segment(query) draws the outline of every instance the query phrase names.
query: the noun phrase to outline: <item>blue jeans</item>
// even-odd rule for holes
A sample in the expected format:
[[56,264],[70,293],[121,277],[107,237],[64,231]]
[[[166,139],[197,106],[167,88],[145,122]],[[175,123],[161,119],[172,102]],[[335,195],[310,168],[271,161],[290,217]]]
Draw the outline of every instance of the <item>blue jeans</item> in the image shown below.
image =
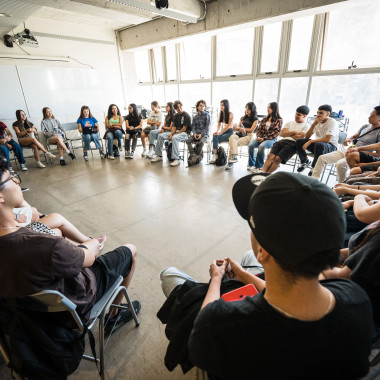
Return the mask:
[[234,129],[230,128],[222,134],[220,135],[214,135],[213,138],[212,142],[213,144],[213,149],[215,150],[219,149],[218,148],[219,143],[224,142],[229,142],[229,139],[232,134],[233,134],[233,130]]
[[9,151],[12,150],[17,158],[20,164],[25,164],[25,159],[24,159],[22,147],[18,143],[13,140],[6,142],[12,146],[11,150],[6,145],[0,145],[0,154],[6,157],[8,162],[8,166],[11,166],[10,157]]
[[[277,139],[269,140],[265,140],[261,143],[256,140],[258,139],[255,139],[251,141],[251,142],[248,146],[249,157],[248,166],[254,166],[257,168],[262,168],[264,164],[264,159],[265,149],[269,149],[273,146]],[[257,156],[255,156],[255,149],[257,149]]]
[[[106,136],[108,140],[108,154],[112,156],[113,156],[113,148],[114,134],[110,132],[108,132]],[[118,141],[118,147],[121,148],[122,146],[122,140],[123,134],[120,130],[116,130],[115,132],[115,136]]]
[[98,133],[93,133],[91,134],[82,134],[82,138],[84,145],[84,150],[87,151],[91,149],[90,144],[92,140],[94,142],[97,149],[101,149],[101,145],[99,140],[99,136]]

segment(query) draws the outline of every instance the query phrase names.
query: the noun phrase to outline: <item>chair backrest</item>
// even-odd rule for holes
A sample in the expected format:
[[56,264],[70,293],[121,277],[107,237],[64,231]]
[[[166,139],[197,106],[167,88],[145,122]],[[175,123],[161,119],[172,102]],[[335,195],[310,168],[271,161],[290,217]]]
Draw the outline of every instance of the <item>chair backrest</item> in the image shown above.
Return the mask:
[[71,123],[63,123],[62,126],[65,132],[66,136],[67,139],[80,137],[80,132],[79,134],[77,123],[73,122],[69,122]]
[[70,312],[74,319],[80,329],[83,329],[83,324],[76,311],[77,306],[61,293],[57,291],[51,290],[45,290],[27,297],[37,302],[32,303],[27,307],[35,311],[46,312],[61,312],[66,311]]

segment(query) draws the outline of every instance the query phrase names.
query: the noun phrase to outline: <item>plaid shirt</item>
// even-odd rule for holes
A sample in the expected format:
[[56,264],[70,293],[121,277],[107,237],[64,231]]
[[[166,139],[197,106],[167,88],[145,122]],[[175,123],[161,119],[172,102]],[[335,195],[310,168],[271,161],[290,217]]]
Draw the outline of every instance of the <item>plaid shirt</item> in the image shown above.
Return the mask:
[[6,131],[7,127],[4,123],[0,121],[0,139],[8,139],[8,135]]
[[265,139],[263,140],[272,140],[276,138],[280,133],[282,126],[283,119],[278,119],[274,122],[272,122],[268,130],[266,126],[267,118],[268,117],[264,117],[261,121],[259,125],[256,130],[256,137],[263,138]]

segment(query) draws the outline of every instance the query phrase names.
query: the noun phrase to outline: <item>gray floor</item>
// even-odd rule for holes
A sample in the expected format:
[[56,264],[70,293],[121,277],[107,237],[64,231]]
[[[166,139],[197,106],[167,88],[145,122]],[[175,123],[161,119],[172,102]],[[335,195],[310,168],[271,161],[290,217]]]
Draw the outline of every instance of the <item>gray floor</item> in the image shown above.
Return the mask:
[[[94,151],[94,158],[85,163],[78,149],[78,157],[74,162],[67,158],[68,165],[62,168],[55,159],[54,164],[44,169],[36,169],[34,159],[27,160],[28,172],[21,172],[22,185],[30,187],[30,191],[24,194],[27,201],[44,213],[58,212],[70,220],[85,233],[91,236],[106,234],[108,238],[103,253],[129,241],[138,247],[138,260],[135,274],[129,289],[131,298],[141,300],[142,308],[139,316],[141,325],[136,329],[132,322],[114,334],[106,356],[107,364],[106,379],[177,379],[184,378],[179,368],[170,373],[163,364],[167,345],[164,328],[155,315],[165,299],[160,287],[159,271],[168,266],[177,266],[201,281],[209,281],[209,264],[213,259],[229,256],[239,261],[244,252],[250,248],[250,233],[246,222],[241,219],[232,203],[231,190],[235,180],[247,174],[246,167],[247,158],[242,158],[232,171],[225,172],[224,168],[205,164],[186,169],[183,161],[179,167],[169,167],[167,162],[153,164],[137,155],[134,160],[117,159],[113,161],[103,160]],[[99,378],[93,363],[82,362],[78,371],[69,378],[83,380]],[[8,371],[3,364],[0,368],[0,379],[10,379]],[[185,378],[194,378],[191,372]]]

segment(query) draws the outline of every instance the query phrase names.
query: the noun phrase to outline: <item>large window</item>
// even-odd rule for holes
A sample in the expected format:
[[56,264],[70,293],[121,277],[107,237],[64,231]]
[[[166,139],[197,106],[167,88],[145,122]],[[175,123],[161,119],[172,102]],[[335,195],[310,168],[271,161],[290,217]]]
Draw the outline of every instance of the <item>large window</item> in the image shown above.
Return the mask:
[[135,96],[134,95],[135,102],[137,105],[141,105],[146,108],[150,110],[150,104],[153,99],[152,96],[152,90],[151,86],[138,86],[137,89]]
[[176,45],[174,44],[169,44],[168,46],[167,44],[165,48],[166,52],[166,59],[167,79],[169,81],[176,81],[177,79],[177,64]]
[[380,66],[380,53],[379,46],[380,26],[379,22],[380,18],[380,1],[376,0],[362,0],[359,4],[346,8],[330,12],[326,37],[326,41],[324,46],[322,68],[323,70],[342,69],[346,69],[351,66],[353,61],[357,68],[362,68]]
[[211,37],[197,36],[180,43],[180,56],[181,76],[181,80],[189,80],[209,78],[211,77]]
[[306,104],[306,100],[309,78],[307,77],[299,77],[295,78],[286,78],[282,79],[279,105],[280,113],[282,117],[284,122],[294,120],[295,111],[297,107]]
[[195,105],[197,101],[202,99],[206,101],[207,105],[211,104],[211,83],[189,83],[187,84],[181,84],[179,87],[179,97],[182,103],[185,110],[190,113]]
[[166,102],[173,102],[178,99],[178,85],[176,84],[168,84],[170,85],[165,85],[165,94]]
[[255,85],[255,92],[254,101],[256,105],[258,114],[263,115],[267,115],[267,107],[270,102],[277,102],[279,80],[277,77],[272,79],[266,79],[256,80]]
[[250,28],[217,35],[216,74],[218,76],[240,75],[245,74],[250,74],[252,71],[252,58],[253,50],[254,28]]
[[154,97],[151,99],[159,102],[160,106],[165,105],[165,98],[164,85],[153,85],[152,88],[152,96]]
[[288,69],[289,71],[298,70],[304,70],[308,68],[308,64],[310,48],[313,26],[314,16],[304,17],[293,20],[292,33],[290,49]]
[[136,71],[137,81],[138,83],[151,82],[150,68],[149,63],[149,51],[147,50],[142,50],[140,51],[136,51],[134,54]]
[[319,105],[324,104],[330,104],[335,112],[343,109],[344,115],[350,118],[350,125],[349,127],[350,133],[354,133],[363,125],[368,123],[368,116],[375,106],[379,105],[380,74],[368,74],[360,75],[355,75],[323,76],[313,78],[311,91],[310,102],[311,115],[315,115]]
[[164,80],[163,67],[162,56],[162,52],[161,47],[156,47],[152,49],[153,54],[152,61],[153,70],[154,82],[163,82]]
[[261,67],[260,72],[264,73],[269,72],[278,72],[278,66],[280,47],[282,24],[283,23],[279,22],[278,23],[268,24],[263,27],[263,39],[262,46],[261,63]]
[[246,81],[237,81],[215,82],[213,84],[213,105],[219,108],[220,102],[221,100],[225,99],[229,100],[230,106],[230,110],[234,115],[234,123],[238,123],[239,119],[244,115],[245,110],[245,106],[248,102],[252,101],[252,90],[253,80],[248,80]]

